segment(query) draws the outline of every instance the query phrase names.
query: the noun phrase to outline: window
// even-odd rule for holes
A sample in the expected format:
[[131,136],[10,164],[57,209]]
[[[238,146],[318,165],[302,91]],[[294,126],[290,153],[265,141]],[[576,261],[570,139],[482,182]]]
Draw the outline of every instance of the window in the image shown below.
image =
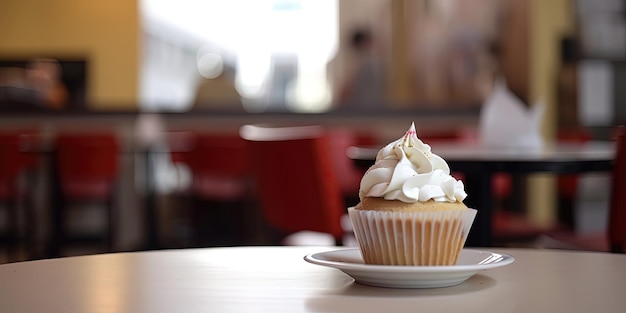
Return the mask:
[[338,0],[142,0],[140,4],[143,32],[143,50],[140,89],[140,96],[143,109],[182,111],[190,109],[194,104],[196,90],[203,79],[215,79],[214,72],[206,75],[205,69],[216,70],[231,70],[234,74],[231,81],[241,97],[243,108],[250,112],[276,111],[317,112],[328,109],[331,102],[331,93],[327,82],[326,66],[336,53],[338,44]]

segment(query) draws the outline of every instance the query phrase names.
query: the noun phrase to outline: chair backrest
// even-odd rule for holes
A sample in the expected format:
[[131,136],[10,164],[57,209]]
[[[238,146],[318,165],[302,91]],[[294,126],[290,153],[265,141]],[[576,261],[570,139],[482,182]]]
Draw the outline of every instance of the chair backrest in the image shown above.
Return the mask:
[[610,202],[608,232],[609,244],[612,252],[617,252],[622,253],[626,252],[626,199],[625,195],[626,191],[626,126],[619,126],[616,135],[616,152],[613,166],[612,177],[612,186]]
[[0,136],[0,198],[9,198],[15,195],[17,184],[17,178],[22,166],[20,147],[18,135],[2,134]]
[[222,134],[216,133],[196,133],[192,135],[190,149],[182,158],[178,158],[178,162],[184,162],[190,167],[192,178],[191,192],[200,198],[225,201],[235,201],[242,200],[247,197],[252,189],[251,184],[250,163],[247,142],[236,133],[232,134],[226,133]]
[[29,131],[8,131],[0,133],[0,196],[5,197],[14,194],[18,177],[23,170],[34,165],[36,158],[24,152],[23,149],[28,143],[29,135],[33,133]]
[[286,127],[265,127],[246,125],[241,128],[240,133],[243,138],[249,141],[249,148],[253,170],[256,175],[260,201],[264,216],[269,224],[285,232],[291,233],[305,230],[322,232],[331,234],[337,239],[341,239],[344,232],[340,223],[341,217],[346,210],[331,158],[330,145],[326,131],[320,126]]
[[236,176],[244,176],[248,174],[250,169],[249,153],[247,151],[247,142],[237,134],[198,133],[193,136],[192,148],[188,157],[188,162],[194,174],[203,175]]
[[9,180],[14,179],[17,175],[21,166],[21,159],[20,142],[19,135],[15,134],[0,134],[0,179],[4,179]]
[[60,133],[56,139],[56,147],[57,169],[61,186],[74,185],[81,183],[101,183],[110,184],[114,182],[118,175],[119,157],[119,145],[118,140],[115,134],[103,132],[104,133]]

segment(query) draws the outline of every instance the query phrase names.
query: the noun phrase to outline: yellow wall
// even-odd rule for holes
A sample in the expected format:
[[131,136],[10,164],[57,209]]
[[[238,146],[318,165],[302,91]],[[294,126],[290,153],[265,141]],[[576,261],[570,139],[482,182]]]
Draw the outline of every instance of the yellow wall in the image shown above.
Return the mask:
[[[572,0],[532,0],[530,20],[530,102],[542,101],[546,102],[546,114],[543,125],[544,138],[549,142],[553,141],[556,135],[557,127],[557,113],[556,80],[560,62],[559,57],[560,39],[563,35],[570,34],[574,31],[574,22],[572,14]],[[555,220],[556,189],[554,177],[550,174],[542,174],[532,178],[529,184],[529,208],[534,218],[540,222],[549,223]]]
[[544,123],[544,135],[548,138],[554,138],[557,126],[556,111],[556,91],[556,80],[560,64],[560,40],[563,36],[574,32],[574,22],[572,14],[571,0],[554,0],[548,1],[534,0],[530,17],[531,59],[531,65],[530,98],[532,102],[539,101],[545,101],[548,109],[546,119]]
[[85,57],[88,61],[88,101],[94,109],[106,109],[135,108],[138,100],[138,73],[140,28],[137,1],[125,0],[94,1],[88,0],[1,0],[0,5],[0,57],[28,57],[39,56],[43,53],[53,56]]

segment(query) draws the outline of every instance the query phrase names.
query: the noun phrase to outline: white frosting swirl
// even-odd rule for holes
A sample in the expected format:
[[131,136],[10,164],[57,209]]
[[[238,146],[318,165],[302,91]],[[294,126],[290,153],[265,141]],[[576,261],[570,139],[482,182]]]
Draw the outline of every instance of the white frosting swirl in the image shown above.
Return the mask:
[[378,152],[375,163],[365,174],[361,181],[359,195],[361,200],[367,197],[382,197],[387,200],[398,200],[408,203],[419,202],[425,202],[431,199],[438,202],[462,202],[467,195],[462,182],[455,179],[451,176],[449,167],[445,161],[437,155],[432,153],[429,145],[425,144],[417,137],[414,124],[410,128],[403,137],[387,145]]

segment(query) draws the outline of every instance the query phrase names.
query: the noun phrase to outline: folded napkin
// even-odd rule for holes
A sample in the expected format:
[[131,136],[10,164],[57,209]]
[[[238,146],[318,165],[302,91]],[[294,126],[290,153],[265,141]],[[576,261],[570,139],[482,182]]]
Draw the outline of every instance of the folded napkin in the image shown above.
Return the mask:
[[545,110],[545,104],[542,102],[538,102],[529,109],[524,105],[522,101],[509,90],[503,80],[497,80],[491,94],[486,100],[481,110],[480,119],[480,138],[483,145],[487,147],[498,148],[509,148],[529,150],[542,150],[544,142],[541,132],[541,124]]

